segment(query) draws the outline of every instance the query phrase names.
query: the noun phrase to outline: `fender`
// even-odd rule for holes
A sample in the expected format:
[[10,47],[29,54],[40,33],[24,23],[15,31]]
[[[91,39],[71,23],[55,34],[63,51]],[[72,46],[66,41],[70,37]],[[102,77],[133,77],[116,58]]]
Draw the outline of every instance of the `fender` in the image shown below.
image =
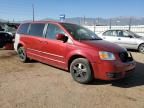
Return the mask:
[[75,51],[71,51],[66,57],[66,59],[67,69],[69,66],[69,61],[70,61],[72,57],[77,56],[81,56],[85,58],[91,63],[93,62],[93,58],[91,54],[86,51],[77,50],[73,50]]

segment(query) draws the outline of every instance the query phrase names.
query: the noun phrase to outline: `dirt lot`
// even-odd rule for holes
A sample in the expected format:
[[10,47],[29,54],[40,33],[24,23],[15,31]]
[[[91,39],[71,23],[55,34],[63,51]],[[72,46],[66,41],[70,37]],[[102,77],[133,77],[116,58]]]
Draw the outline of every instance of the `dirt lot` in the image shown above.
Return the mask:
[[17,56],[14,51],[8,51],[0,50],[0,108],[144,108],[144,54],[140,54],[136,52],[132,52],[134,57],[137,62],[136,72],[129,78],[124,80],[113,82],[95,80],[92,84],[86,85],[79,84],[73,80],[71,76],[68,72],[54,68],[44,64],[38,62],[28,63],[25,64],[20,62]]

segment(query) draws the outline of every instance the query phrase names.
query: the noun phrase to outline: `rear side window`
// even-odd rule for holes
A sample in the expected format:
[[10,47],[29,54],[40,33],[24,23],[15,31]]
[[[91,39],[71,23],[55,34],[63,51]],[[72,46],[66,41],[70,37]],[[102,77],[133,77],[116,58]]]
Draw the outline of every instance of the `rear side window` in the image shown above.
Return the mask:
[[29,33],[31,35],[41,37],[43,36],[43,32],[45,25],[46,24],[37,23],[35,24],[31,24],[30,30]]
[[27,34],[28,33],[29,23],[24,23],[26,24],[21,24],[17,32],[19,34]]

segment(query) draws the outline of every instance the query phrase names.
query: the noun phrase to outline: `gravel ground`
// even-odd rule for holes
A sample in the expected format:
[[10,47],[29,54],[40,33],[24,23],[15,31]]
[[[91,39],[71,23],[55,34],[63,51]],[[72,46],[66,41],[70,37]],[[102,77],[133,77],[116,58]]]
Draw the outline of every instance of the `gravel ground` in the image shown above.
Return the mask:
[[136,52],[132,52],[132,54],[137,63],[136,71],[130,78],[118,81],[104,81],[96,80],[92,83],[87,85],[83,85],[76,82],[72,79],[71,75],[67,72],[38,62],[26,63],[20,63],[19,59],[14,51],[6,50],[0,50],[0,108],[144,108],[144,55]]

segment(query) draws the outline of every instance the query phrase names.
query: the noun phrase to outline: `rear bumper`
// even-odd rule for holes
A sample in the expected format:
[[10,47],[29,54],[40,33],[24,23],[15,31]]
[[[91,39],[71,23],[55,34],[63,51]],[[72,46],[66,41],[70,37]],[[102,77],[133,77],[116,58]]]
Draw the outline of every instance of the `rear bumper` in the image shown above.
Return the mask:
[[109,80],[115,80],[123,78],[129,75],[135,71],[135,67],[136,65],[135,61],[131,61],[131,62],[124,63],[117,61],[104,61],[100,63],[92,63],[93,70],[94,74],[94,78],[96,79]]

